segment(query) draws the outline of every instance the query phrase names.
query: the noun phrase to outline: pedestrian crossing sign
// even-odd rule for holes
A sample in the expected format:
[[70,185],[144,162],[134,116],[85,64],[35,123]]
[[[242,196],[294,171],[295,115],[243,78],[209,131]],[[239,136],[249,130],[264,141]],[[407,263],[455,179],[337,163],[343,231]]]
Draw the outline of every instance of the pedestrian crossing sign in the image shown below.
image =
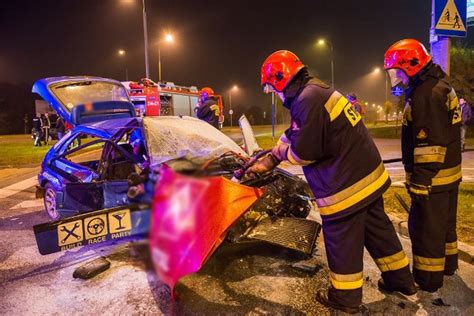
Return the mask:
[[453,36],[464,37],[467,35],[466,22],[467,8],[466,4],[466,0],[435,0],[435,35],[448,36]]

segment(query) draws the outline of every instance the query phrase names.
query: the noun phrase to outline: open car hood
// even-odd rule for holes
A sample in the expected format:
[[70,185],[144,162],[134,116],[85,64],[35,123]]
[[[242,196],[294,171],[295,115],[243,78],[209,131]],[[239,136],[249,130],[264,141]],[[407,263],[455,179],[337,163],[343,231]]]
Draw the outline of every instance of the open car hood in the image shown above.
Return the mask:
[[176,159],[184,158],[197,164],[201,164],[211,159],[216,158],[225,153],[231,151],[244,156],[248,156],[233,140],[209,124],[201,120],[190,117],[182,117],[162,116],[160,117],[143,117],[143,124],[145,132],[149,155],[152,167]]
[[242,115],[239,120],[239,124],[241,131],[246,151],[248,155],[252,156],[253,154],[261,149],[257,142],[256,138],[250,123],[246,117],[245,115]]
[[134,117],[135,111],[132,103],[131,103],[126,90],[120,82],[110,79],[96,77],[80,76],[73,77],[56,77],[41,79],[35,82],[32,88],[32,92],[40,95],[57,113],[66,122],[74,126],[82,124],[106,120],[115,118]]

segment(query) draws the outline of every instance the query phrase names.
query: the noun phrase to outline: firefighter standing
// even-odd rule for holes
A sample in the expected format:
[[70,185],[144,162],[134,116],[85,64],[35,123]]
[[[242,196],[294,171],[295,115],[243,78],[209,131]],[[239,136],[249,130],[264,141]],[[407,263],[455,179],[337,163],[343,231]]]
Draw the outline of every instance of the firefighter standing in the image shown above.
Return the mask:
[[40,117],[36,116],[32,118],[32,137],[34,140],[34,145],[35,147],[42,146],[41,142],[42,132],[42,125]]
[[421,43],[411,38],[394,43],[385,54],[384,67],[389,73],[393,86],[400,85],[405,88],[406,102],[403,118],[402,135],[402,148],[403,162],[407,176],[407,188],[411,198],[411,208],[409,218],[409,232],[412,243],[413,259],[413,273],[415,280],[423,291],[434,292],[443,286],[443,275],[452,275],[458,267],[456,220],[458,188],[461,178],[461,148],[460,141],[461,111],[456,93],[447,80],[447,76],[438,65],[434,64],[431,57]]
[[214,96],[214,92],[210,87],[206,87],[201,89],[199,93],[199,100],[197,109],[196,114],[198,118],[207,122],[216,128],[220,127],[219,126],[219,122],[220,110],[217,102]]
[[[327,291],[321,290],[316,293],[316,299],[324,305],[351,313],[359,312],[362,299],[363,273],[363,251],[365,246],[383,274],[378,286],[389,291],[399,291],[410,296],[417,292],[409,268],[409,262],[403,250],[393,227],[384,210],[382,194],[390,186],[390,179],[376,147],[363,123],[360,116],[345,97],[322,82],[309,76],[306,68],[296,55],[288,51],[277,51],[267,58],[261,67],[261,83],[267,93],[272,91],[280,97],[291,114],[291,125],[282,136],[270,155],[262,159],[248,171],[258,173],[266,173],[283,160],[287,160],[296,165],[302,165],[305,176],[314,194],[323,222],[324,239],[330,272],[331,287]],[[359,158],[364,157],[363,164]]]

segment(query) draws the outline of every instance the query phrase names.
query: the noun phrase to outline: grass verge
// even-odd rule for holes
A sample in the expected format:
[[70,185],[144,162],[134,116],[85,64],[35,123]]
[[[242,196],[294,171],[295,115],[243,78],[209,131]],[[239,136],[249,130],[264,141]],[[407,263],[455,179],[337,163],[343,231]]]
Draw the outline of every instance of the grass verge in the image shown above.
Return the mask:
[[[457,223],[457,227],[458,239],[461,241],[474,246],[474,184],[468,183],[461,183],[458,198]],[[410,198],[405,188],[395,187],[390,187],[388,191],[384,195],[385,210],[386,212],[403,220],[408,220],[408,214],[401,205],[395,196],[397,192],[403,199],[408,206],[410,205]]]

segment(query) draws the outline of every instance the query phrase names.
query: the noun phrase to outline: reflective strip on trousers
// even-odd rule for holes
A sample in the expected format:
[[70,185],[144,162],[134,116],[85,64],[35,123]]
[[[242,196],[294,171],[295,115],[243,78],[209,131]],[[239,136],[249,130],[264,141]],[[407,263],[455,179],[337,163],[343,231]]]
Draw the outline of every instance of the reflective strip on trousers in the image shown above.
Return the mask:
[[384,167],[382,162],[377,168],[368,175],[354,184],[343,190],[329,197],[315,199],[321,215],[330,215],[346,209],[358,203],[375,192],[383,186],[389,178],[389,176]]
[[384,272],[398,270],[407,266],[408,266],[409,262],[409,261],[404,251],[403,250],[390,256],[385,257],[376,259],[374,260],[381,271],[382,272]]
[[356,273],[352,274],[337,274],[331,271],[330,272],[330,276],[331,282],[334,288],[340,290],[352,290],[360,288],[363,286],[363,273],[361,272]]
[[445,258],[430,258],[413,255],[413,266],[415,269],[423,271],[436,272],[444,271],[445,262]]
[[446,243],[445,252],[446,255],[454,255],[458,253],[458,250],[457,241],[449,243]]

